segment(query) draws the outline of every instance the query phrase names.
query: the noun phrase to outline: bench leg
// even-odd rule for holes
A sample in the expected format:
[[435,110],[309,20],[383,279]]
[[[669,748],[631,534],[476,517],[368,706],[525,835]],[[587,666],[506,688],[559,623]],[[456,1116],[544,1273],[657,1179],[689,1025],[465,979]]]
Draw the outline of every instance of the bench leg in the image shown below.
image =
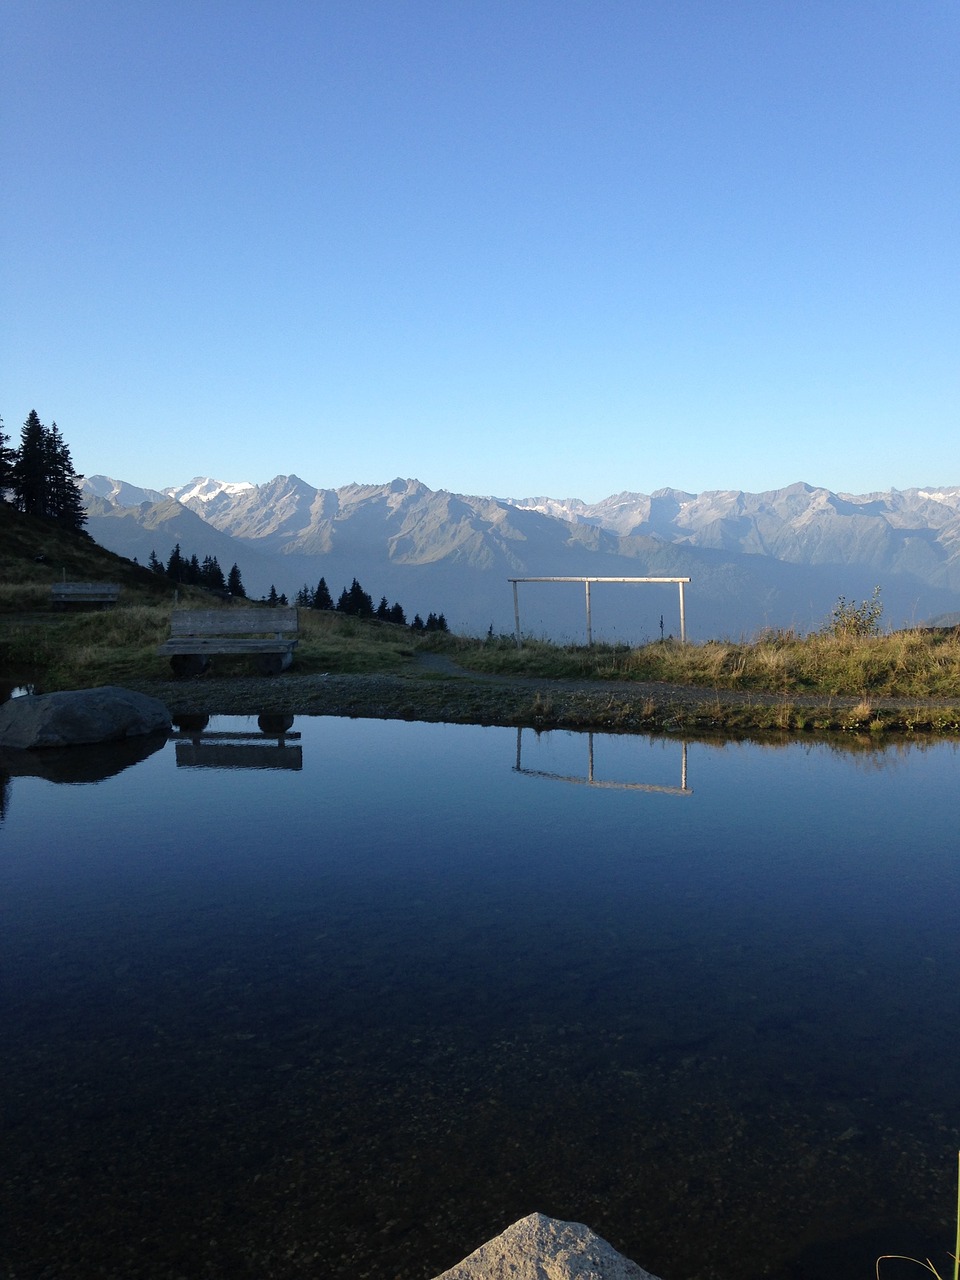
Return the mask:
[[206,671],[209,665],[209,659],[205,656],[193,654],[173,654],[169,660],[174,674],[179,677],[186,677],[199,675]]
[[293,656],[289,654],[261,654],[256,657],[257,671],[264,676],[272,676],[277,675],[289,665]]

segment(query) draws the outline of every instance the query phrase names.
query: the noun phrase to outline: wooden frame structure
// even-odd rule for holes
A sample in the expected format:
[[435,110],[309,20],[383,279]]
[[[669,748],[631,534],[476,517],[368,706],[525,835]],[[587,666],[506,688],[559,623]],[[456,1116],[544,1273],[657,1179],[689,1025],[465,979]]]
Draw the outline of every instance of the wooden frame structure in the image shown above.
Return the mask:
[[688,577],[590,577],[566,576],[564,577],[539,577],[507,578],[513,586],[516,643],[518,648],[522,647],[522,636],[520,622],[518,584],[522,582],[582,582],[585,587],[586,620],[588,645],[592,645],[591,583],[619,583],[623,584],[638,583],[677,583],[679,588],[680,639],[683,644],[686,640],[685,627],[685,608],[684,585],[692,580]]

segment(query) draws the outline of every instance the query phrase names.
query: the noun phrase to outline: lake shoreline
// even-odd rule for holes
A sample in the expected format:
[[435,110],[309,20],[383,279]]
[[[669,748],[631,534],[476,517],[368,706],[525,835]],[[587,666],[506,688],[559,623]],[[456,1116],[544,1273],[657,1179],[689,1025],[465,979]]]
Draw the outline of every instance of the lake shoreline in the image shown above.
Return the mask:
[[410,674],[297,674],[294,669],[277,677],[218,677],[212,674],[186,679],[132,681],[129,685],[163,700],[173,714],[261,714],[324,715],[469,724],[625,732],[682,732],[709,735],[780,735],[853,734],[875,740],[891,734],[924,737],[960,736],[960,707],[950,700],[807,696],[802,698],[754,691],[723,690],[648,682],[607,682],[538,678],[509,678],[472,674],[447,660],[434,666],[423,664]]

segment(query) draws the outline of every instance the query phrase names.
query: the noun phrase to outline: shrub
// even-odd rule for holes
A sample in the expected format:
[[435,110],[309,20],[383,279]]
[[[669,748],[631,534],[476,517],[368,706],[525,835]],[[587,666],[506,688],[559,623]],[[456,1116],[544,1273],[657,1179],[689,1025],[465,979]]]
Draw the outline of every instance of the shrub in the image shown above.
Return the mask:
[[823,631],[838,638],[860,638],[879,634],[883,605],[879,598],[881,588],[876,586],[870,599],[861,602],[847,601],[845,597],[840,596]]

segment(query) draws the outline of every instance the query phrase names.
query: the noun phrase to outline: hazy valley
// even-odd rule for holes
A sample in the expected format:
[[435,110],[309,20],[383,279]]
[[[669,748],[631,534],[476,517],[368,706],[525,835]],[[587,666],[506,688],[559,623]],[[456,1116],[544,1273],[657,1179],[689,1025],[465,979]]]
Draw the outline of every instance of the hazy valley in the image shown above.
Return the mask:
[[[839,596],[864,599],[880,584],[889,626],[928,622],[960,611],[960,487],[918,488],[867,495],[840,494],[802,483],[758,495],[740,491],[620,493],[595,504],[544,497],[511,500],[434,491],[414,479],[322,490],[291,474],[260,485],[199,479],[169,490],[145,490],[105,476],[89,476],[83,483],[90,535],[109,549],[145,563],[153,550],[164,562],[177,542],[184,554],[215,555],[225,571],[237,562],[249,595],[265,595],[271,584],[289,596],[324,577],[334,597],[356,576],[375,601],[384,595],[413,612],[443,611],[452,629],[475,633],[513,630],[511,578],[530,576],[688,576],[687,623],[690,638],[751,635],[763,627],[809,630],[822,622]],[[632,642],[649,639],[678,630],[677,593],[675,587],[607,585],[593,589],[594,635]],[[521,586],[524,631],[570,641],[584,637],[583,590],[578,584]]]

